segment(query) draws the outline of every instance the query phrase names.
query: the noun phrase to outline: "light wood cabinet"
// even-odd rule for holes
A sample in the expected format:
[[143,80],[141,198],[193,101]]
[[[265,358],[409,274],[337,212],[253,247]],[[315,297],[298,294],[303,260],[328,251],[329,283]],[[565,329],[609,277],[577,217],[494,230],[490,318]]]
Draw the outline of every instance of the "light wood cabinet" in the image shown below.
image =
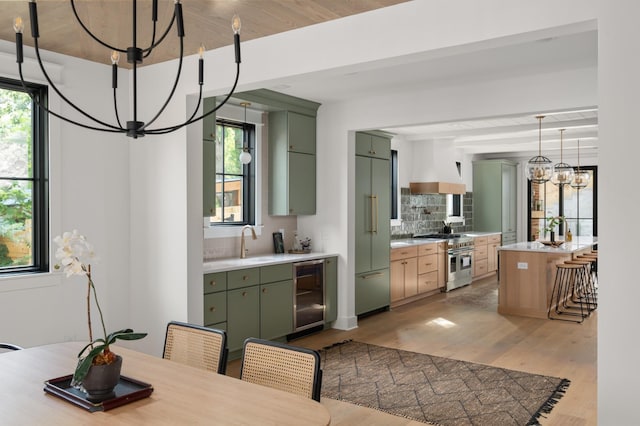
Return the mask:
[[407,247],[395,248],[391,250],[391,301],[393,307],[428,296],[440,289],[444,288],[446,280],[446,242],[442,243],[426,243]]
[[498,267],[498,249],[501,244],[501,235],[497,234],[488,236],[488,247],[487,268],[489,272],[497,271]]
[[392,249],[390,256],[391,260],[390,269],[390,297],[392,304],[407,297],[415,296],[418,292],[418,260],[417,256],[418,252],[416,245],[405,248],[400,248]]
[[497,252],[501,239],[501,234],[494,234],[475,238],[474,239],[473,279],[482,278],[497,271]]

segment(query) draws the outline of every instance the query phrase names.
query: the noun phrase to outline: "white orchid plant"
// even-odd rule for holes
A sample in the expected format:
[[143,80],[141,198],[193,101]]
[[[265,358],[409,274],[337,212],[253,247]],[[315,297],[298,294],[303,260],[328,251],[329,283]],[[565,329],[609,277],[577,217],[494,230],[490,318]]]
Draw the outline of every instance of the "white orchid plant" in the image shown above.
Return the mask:
[[[117,340],[135,340],[144,338],[148,333],[136,333],[131,329],[123,329],[107,334],[102,312],[98,299],[96,289],[91,276],[91,266],[89,261],[96,258],[92,245],[76,229],[71,232],[65,232],[60,236],[55,237],[54,242],[57,246],[55,256],[59,263],[54,266],[55,269],[62,269],[68,278],[73,275],[86,276],[87,280],[87,316],[89,336],[89,343],[78,353],[78,364],[74,373],[73,384],[81,384],[92,365],[99,365],[110,364],[116,360],[116,356],[108,347]],[[99,315],[104,337],[93,339],[91,316],[91,296],[92,292]]]

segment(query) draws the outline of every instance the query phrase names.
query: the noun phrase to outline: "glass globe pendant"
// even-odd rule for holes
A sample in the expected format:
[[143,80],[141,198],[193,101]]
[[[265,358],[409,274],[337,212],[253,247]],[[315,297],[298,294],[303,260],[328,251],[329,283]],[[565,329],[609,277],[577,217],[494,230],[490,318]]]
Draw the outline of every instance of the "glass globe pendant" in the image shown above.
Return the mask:
[[573,181],[574,177],[574,171],[573,167],[568,164],[563,162],[563,134],[566,129],[560,129],[561,143],[560,159],[560,163],[556,163],[553,168],[553,173],[551,178],[551,182],[556,185],[562,185],[569,184]]
[[540,115],[535,118],[539,120],[539,154],[528,161],[526,171],[527,177],[531,182],[538,183],[544,183],[550,180],[553,170],[552,163],[550,159],[541,155],[541,123],[544,116]]
[[580,169],[580,142],[578,139],[578,158],[577,169],[574,175],[574,179],[570,184],[571,188],[580,189],[584,188],[589,184],[590,176],[588,172],[582,171]]

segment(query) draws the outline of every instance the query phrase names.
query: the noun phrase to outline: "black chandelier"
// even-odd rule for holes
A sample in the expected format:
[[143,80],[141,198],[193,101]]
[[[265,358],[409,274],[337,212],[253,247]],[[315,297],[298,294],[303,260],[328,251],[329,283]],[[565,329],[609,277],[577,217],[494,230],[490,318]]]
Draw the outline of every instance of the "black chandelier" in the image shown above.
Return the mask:
[[[238,82],[241,58],[240,51],[240,36],[241,22],[236,14],[232,20],[232,28],[234,35],[235,59],[237,69],[234,83],[230,92],[214,109],[196,117],[202,100],[204,65],[204,45],[200,46],[199,52],[200,56],[198,69],[199,77],[199,94],[198,103],[190,117],[182,123],[166,127],[150,128],[149,126],[155,122],[166,108],[174,94],[181,75],[184,49],[183,40],[185,35],[181,1],[176,0],[172,18],[163,34],[156,39],[156,28],[158,17],[158,0],[153,0],[152,7],[153,36],[149,45],[144,48],[138,47],[137,34],[137,0],[132,0],[132,32],[133,42],[131,47],[121,48],[113,46],[101,40],[89,30],[79,17],[75,5],[74,0],[70,0],[71,7],[78,23],[91,38],[111,51],[113,98],[116,124],[111,124],[99,119],[84,111],[63,95],[53,82],[46,71],[41,59],[38,44],[39,32],[36,0],[30,0],[29,7],[31,30],[36,56],[41,70],[48,83],[63,100],[81,114],[93,122],[93,124],[85,124],[63,116],[50,110],[34,98],[35,103],[46,112],[64,121],[87,129],[115,133],[123,133],[130,137],[137,138],[147,135],[154,135],[170,133],[195,122],[215,112],[227,102],[234,92]],[[137,68],[165,38],[175,24],[180,43],[180,54],[176,77],[168,98],[153,117],[147,123],[138,120],[137,101]],[[118,113],[116,92],[117,88],[117,72],[120,53],[126,53],[128,63],[132,65],[133,81],[133,92],[132,101],[133,119],[122,125]],[[23,54],[23,20],[18,16],[14,21],[14,29],[16,33],[16,54],[21,83],[26,87],[22,72]]]

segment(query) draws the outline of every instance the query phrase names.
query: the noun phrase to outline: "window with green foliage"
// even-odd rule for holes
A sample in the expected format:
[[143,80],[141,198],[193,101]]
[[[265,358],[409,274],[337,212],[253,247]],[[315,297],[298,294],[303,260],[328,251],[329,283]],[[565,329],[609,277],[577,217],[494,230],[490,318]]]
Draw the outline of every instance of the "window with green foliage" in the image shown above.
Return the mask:
[[48,208],[46,122],[45,114],[38,108],[33,99],[46,104],[46,86],[31,84],[24,88],[19,82],[0,78],[0,221],[0,274],[48,271]]
[[211,218],[211,223],[215,225],[242,225],[254,223],[254,210],[253,206],[254,194],[254,170],[255,158],[248,164],[244,164],[240,161],[239,157],[245,147],[249,149],[253,157],[255,126],[251,124],[247,124],[223,120],[217,120],[216,129],[216,215]]

